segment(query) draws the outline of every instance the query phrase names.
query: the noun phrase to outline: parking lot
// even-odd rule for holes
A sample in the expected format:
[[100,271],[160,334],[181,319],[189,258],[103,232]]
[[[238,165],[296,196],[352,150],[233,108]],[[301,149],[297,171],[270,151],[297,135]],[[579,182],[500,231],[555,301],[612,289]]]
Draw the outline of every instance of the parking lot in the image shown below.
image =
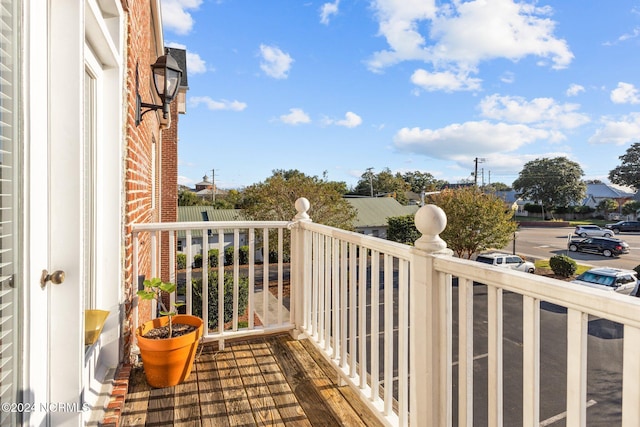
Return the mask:
[[[615,236],[627,242],[631,249],[630,253],[616,257],[608,258],[601,255],[588,254],[568,251],[567,246],[567,240],[569,235],[576,237],[573,233],[575,227],[550,228],[542,227],[521,227],[517,233],[516,240],[516,253],[523,255],[530,260],[539,259],[548,259],[554,255],[565,254],[576,260],[579,264],[591,265],[601,267],[605,266],[632,269],[640,264],[640,233],[635,232],[621,233]],[[510,253],[514,250],[512,242],[503,249]]]

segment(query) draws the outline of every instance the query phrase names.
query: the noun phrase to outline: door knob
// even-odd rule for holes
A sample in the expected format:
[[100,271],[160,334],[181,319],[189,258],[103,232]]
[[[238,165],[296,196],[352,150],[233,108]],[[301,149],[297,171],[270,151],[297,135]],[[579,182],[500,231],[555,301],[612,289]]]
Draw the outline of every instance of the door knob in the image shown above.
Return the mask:
[[49,281],[57,285],[63,283],[65,279],[65,275],[64,271],[60,270],[56,270],[51,275],[46,269],[42,271],[42,274],[40,282],[43,289]]

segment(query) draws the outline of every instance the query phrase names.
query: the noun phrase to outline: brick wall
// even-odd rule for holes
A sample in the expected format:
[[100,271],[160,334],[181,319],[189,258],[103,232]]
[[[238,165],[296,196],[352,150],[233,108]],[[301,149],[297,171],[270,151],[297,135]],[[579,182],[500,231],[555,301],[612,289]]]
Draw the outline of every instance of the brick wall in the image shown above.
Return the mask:
[[[161,222],[177,222],[178,186],[178,113],[177,102],[173,101],[170,107],[171,125],[168,129],[163,129],[160,158],[161,162],[160,181],[160,192]],[[169,248],[168,233],[163,233],[162,237],[161,252],[161,275],[164,280],[169,281],[169,255],[170,251],[176,252],[176,248]]]
[[[127,14],[127,49],[126,94],[127,106],[125,130],[124,180],[125,184],[124,229],[124,302],[125,320],[122,333],[122,349],[125,363],[131,361],[130,353],[135,323],[133,317],[134,312],[132,303],[137,287],[137,278],[133,276],[133,249],[131,231],[131,224],[136,223],[155,222],[159,220],[159,207],[160,191],[156,192],[156,209],[153,208],[152,198],[153,144],[159,144],[162,139],[158,117],[153,113],[146,114],[141,124],[136,127],[135,120],[135,107],[136,67],[139,74],[139,90],[144,102],[151,102],[153,90],[150,65],[156,60],[158,53],[156,41],[150,0],[123,0],[123,7]],[[150,262],[149,239],[145,238],[140,240],[139,273],[150,278]],[[139,319],[148,319],[150,315],[150,303],[146,301],[139,305]]]

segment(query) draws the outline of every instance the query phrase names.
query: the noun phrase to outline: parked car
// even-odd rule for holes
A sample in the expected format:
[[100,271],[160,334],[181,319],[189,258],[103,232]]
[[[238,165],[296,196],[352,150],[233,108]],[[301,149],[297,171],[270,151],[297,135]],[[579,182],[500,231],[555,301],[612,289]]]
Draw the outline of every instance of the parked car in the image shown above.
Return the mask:
[[602,228],[596,225],[578,225],[575,229],[574,233],[582,237],[594,236],[599,237],[613,237],[614,232],[610,229]]
[[523,260],[520,256],[501,253],[493,252],[491,253],[487,253],[481,254],[476,257],[476,261],[488,264],[530,273],[535,273],[535,265],[531,262]]
[[620,221],[615,223],[605,225],[605,228],[612,230],[616,234],[621,232],[636,231],[640,231],[640,221]]
[[637,296],[638,284],[637,273],[633,270],[629,270],[607,267],[593,268],[579,275],[572,283],[580,284],[604,290],[613,291],[624,294]]
[[586,237],[588,238],[570,240],[568,244],[568,249],[573,252],[581,252],[601,254],[607,257],[616,256],[623,254],[629,253],[630,249],[628,244],[622,240],[614,238],[598,237]]

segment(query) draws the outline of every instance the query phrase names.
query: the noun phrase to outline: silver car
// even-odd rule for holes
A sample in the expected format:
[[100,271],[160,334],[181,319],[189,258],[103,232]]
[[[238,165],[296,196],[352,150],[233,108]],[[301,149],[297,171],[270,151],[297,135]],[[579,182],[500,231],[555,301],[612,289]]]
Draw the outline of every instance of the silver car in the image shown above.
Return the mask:
[[602,228],[596,225],[580,225],[576,227],[574,233],[582,237],[594,236],[597,237],[613,237],[613,231],[608,229]]
[[572,283],[584,285],[591,287],[610,291],[614,291],[623,294],[636,296],[638,284],[636,271],[607,267],[593,268],[579,275]]

